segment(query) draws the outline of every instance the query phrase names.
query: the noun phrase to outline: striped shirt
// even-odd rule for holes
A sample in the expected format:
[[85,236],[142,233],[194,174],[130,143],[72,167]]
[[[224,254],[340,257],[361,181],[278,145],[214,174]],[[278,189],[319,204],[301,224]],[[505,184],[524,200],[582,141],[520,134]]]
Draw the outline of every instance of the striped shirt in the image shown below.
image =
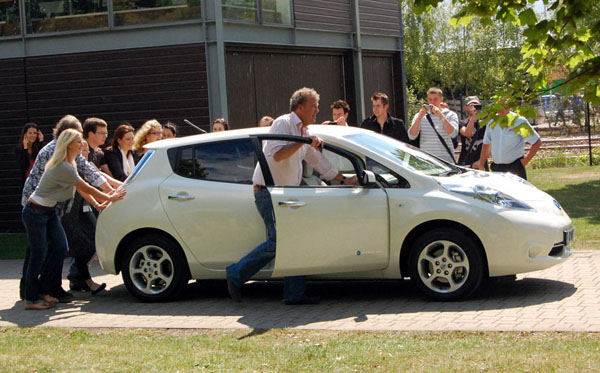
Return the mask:
[[[420,126],[420,149],[434,155],[451,163],[455,163],[453,155],[452,158],[443,145],[428,121],[426,115],[421,119]],[[453,149],[452,138],[456,137],[458,133],[458,117],[456,113],[448,109],[442,109],[442,115],[449,121],[453,128],[452,133],[448,134],[445,129],[441,119],[437,116],[432,114],[428,114],[431,118],[434,125],[440,135],[445,141],[451,152]],[[411,135],[409,130],[408,134],[411,141],[412,140],[416,139],[419,134],[415,136]],[[415,124],[419,114],[417,113],[414,117],[411,126]]]

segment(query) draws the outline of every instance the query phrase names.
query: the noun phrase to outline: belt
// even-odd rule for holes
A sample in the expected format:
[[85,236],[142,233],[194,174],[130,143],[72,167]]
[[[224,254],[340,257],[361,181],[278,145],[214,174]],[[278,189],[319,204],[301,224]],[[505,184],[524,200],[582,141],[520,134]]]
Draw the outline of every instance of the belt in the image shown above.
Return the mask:
[[25,205],[39,210],[46,211],[55,211],[55,206],[50,207],[46,206],[40,205],[30,200],[28,200],[27,204]]
[[258,191],[263,189],[266,190],[267,188],[266,186],[262,185],[253,185],[253,190],[255,194],[259,192]]

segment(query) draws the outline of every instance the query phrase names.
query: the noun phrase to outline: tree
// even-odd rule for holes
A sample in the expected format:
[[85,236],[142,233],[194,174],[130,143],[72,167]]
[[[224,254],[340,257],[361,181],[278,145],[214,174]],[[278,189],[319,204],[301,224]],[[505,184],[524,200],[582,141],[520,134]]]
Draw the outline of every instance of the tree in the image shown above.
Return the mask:
[[457,98],[461,96],[478,95],[483,98],[488,98],[504,86],[505,82],[512,80],[516,69],[520,62],[520,34],[516,26],[499,22],[485,26],[478,22],[473,22],[466,26],[452,27],[449,21],[459,8],[446,2],[444,7],[437,8],[428,13],[415,14],[411,3],[405,2],[403,6],[404,33],[405,39],[404,44],[407,74],[407,84],[417,96],[423,99],[429,86],[437,86],[442,89],[446,98]]
[[[600,2],[587,0],[542,0],[547,10],[547,16],[538,18],[533,8],[536,0],[451,0],[459,9],[450,22],[454,27],[467,26],[476,18],[484,25],[491,25],[495,22],[509,23],[519,27],[524,40],[521,50],[522,60],[513,80],[509,82],[504,89],[495,95],[496,103],[485,110],[481,115],[485,118],[491,117],[503,105],[502,101],[520,114],[530,118],[534,110],[528,105],[532,100],[548,90],[549,79],[556,70],[564,71],[567,77],[561,86],[568,96],[583,91],[586,101],[594,105],[600,102],[600,21],[597,16],[600,11]],[[413,9],[419,14],[429,12],[444,0],[405,0],[414,4]]]

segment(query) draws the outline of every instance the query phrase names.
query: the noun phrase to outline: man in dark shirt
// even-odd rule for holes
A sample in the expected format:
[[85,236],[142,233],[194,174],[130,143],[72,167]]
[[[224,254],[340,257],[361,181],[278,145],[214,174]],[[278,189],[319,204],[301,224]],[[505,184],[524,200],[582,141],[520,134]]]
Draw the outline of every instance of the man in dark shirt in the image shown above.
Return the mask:
[[391,116],[388,110],[389,108],[389,97],[384,93],[375,92],[371,97],[373,113],[371,117],[364,119],[361,125],[361,128],[371,130],[388,136],[409,144],[409,142],[407,131],[402,120]]
[[[478,113],[481,109],[481,105],[477,96],[470,96],[465,99],[465,109],[468,115],[468,117],[462,120],[459,124],[459,130],[461,145],[461,150],[458,161],[458,164],[477,169],[479,166],[479,161],[485,133],[486,127],[480,127],[480,123],[477,117]],[[488,170],[487,164],[483,167]]]
[[83,125],[83,137],[88,143],[90,152],[88,157],[88,161],[94,164],[99,169],[102,164],[106,164],[103,158],[103,153],[100,147],[103,146],[106,141],[108,134],[107,124],[103,119],[91,117],[86,119]]

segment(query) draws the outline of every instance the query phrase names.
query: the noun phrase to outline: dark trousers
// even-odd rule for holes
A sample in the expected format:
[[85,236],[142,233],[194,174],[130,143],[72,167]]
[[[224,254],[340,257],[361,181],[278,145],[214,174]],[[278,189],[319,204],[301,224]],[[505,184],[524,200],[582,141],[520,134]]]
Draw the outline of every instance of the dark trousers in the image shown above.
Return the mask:
[[[91,253],[79,256],[77,259],[75,254],[71,260],[71,261],[67,277],[71,282],[80,283],[91,278],[87,264],[94,256],[96,252],[91,252]],[[95,237],[95,232],[97,220],[97,215],[92,211],[79,213],[79,224],[78,228],[82,231],[84,235],[91,237]],[[82,272],[81,270],[83,261],[85,263],[86,271]],[[69,246],[73,249],[73,244]]]
[[509,164],[499,164],[492,162],[490,167],[493,172],[507,172],[512,173],[526,180],[527,180],[526,172],[525,168],[521,162],[522,158],[520,158]]

